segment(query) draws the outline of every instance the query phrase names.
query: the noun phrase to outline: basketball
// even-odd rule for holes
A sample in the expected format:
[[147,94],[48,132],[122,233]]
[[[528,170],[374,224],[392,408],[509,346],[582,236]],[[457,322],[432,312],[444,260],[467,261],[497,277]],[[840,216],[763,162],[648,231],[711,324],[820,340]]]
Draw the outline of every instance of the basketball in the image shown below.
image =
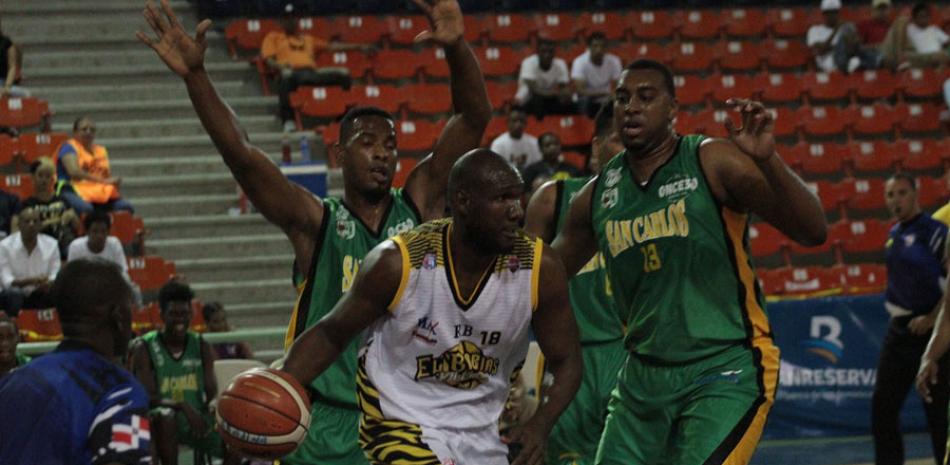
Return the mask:
[[250,456],[273,459],[281,457],[295,450],[307,435],[310,422],[310,404],[304,388],[298,381],[286,373],[271,368],[257,368],[239,374],[219,397],[217,408],[217,428],[227,444]]

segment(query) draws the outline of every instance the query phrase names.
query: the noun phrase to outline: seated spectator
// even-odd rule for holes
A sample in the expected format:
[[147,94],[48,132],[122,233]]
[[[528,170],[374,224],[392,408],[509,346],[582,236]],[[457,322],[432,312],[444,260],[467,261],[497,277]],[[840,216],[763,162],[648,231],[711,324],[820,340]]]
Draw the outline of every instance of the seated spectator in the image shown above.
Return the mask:
[[21,78],[21,73],[22,53],[19,47],[7,36],[2,33],[2,28],[0,28],[0,75],[4,80],[3,86],[0,90],[0,97],[26,97],[30,96],[30,92],[26,89],[19,86]]
[[0,377],[6,374],[13,369],[24,365],[30,361],[30,357],[17,353],[16,349],[19,342],[19,336],[18,329],[14,321],[5,314],[0,312]]
[[17,216],[22,208],[22,204],[20,198],[16,195],[0,190],[0,238],[1,240],[17,230]]
[[907,54],[906,59],[910,65],[920,67],[925,66],[946,65],[950,60],[950,51],[947,47],[950,42],[950,37],[938,26],[931,23],[932,15],[930,4],[921,2],[914,5],[912,12],[912,18],[906,29],[907,40],[913,48],[913,52]]
[[360,49],[369,50],[370,46],[323,41],[298,29],[298,19],[294,14],[293,4],[287,4],[281,23],[284,31],[272,31],[265,36],[261,49],[261,57],[265,60],[268,67],[279,75],[278,87],[280,112],[285,131],[292,131],[295,127],[289,96],[296,88],[302,85],[327,86],[341,86],[345,89],[349,88],[352,82],[349,70],[345,67],[318,67],[315,59],[318,52],[325,50],[332,52],[336,51]]
[[561,144],[558,136],[550,131],[541,135],[538,140],[543,159],[528,166],[523,173],[524,183],[530,195],[547,180],[560,180],[579,176],[580,172],[572,165],[563,162],[562,157]]
[[118,238],[110,235],[111,223],[111,218],[107,212],[93,211],[84,218],[83,223],[87,235],[77,238],[70,243],[68,247],[67,262],[85,258],[97,257],[116,264],[122,272],[133,292],[134,303],[138,305],[142,303],[141,291],[138,285],[133,282],[128,273],[128,265],[122,244]]
[[56,239],[39,233],[41,220],[37,211],[32,208],[24,208],[19,217],[19,231],[0,241],[0,280],[4,289],[0,293],[0,302],[9,316],[15,317],[23,307],[37,309],[48,308],[52,306],[49,293],[50,287],[61,266],[59,251]]
[[563,59],[555,57],[555,42],[545,39],[539,39],[537,43],[537,53],[525,58],[522,63],[519,74],[519,85],[515,98],[516,104],[525,108],[528,113],[541,118],[549,114],[575,114],[576,109],[572,101],[572,95],[567,64]]
[[34,185],[34,194],[23,202],[24,207],[32,208],[36,210],[42,222],[40,232],[57,239],[61,258],[65,258],[69,245],[77,236],[80,225],[79,217],[62,196],[55,194],[55,166],[49,158],[44,157],[31,164],[31,174]]
[[588,38],[588,48],[585,52],[574,59],[571,68],[571,75],[577,94],[579,111],[591,118],[595,117],[602,104],[610,99],[614,85],[619,78],[623,67],[620,59],[615,55],[606,52],[607,38],[602,32],[594,32]]
[[[226,313],[222,304],[218,302],[211,302],[203,305],[202,310],[203,317],[206,323],[209,332],[227,332],[232,330],[228,322]],[[254,357],[249,345],[245,342],[225,342],[212,344],[216,359],[250,359]]]
[[860,66],[861,62],[860,58],[853,56],[847,52],[857,36],[856,28],[853,23],[840,23],[839,14],[841,6],[841,0],[822,0],[820,8],[824,19],[824,23],[813,25],[808,29],[806,39],[807,45],[815,56],[815,61],[819,71],[830,72],[837,70],[845,72],[853,72]]
[[121,183],[121,178],[112,177],[106,148],[94,143],[96,127],[93,121],[87,117],[79,117],[73,123],[73,137],[63,143],[57,151],[56,160],[59,193],[79,215],[90,213],[95,207],[107,210],[122,210],[133,211],[131,204],[120,198],[119,187]]
[[841,39],[834,48],[834,61],[837,68],[845,72],[852,71],[858,68],[848,68],[849,64],[857,63],[861,69],[875,69],[881,67],[886,49],[890,43],[886,41],[891,25],[891,0],[872,0],[872,16],[862,21],[854,29],[847,23],[840,29]]
[[174,279],[159,290],[160,315],[165,329],[150,332],[133,341],[130,358],[133,373],[143,385],[150,398],[152,433],[156,453],[162,464],[177,464],[178,444],[184,444],[203,453],[226,459],[225,464],[240,463],[228,453],[219,435],[214,429],[215,423],[209,407],[217,392],[217,385],[213,370],[214,355],[210,345],[200,335],[189,330],[194,295],[190,287]]
[[512,106],[509,110],[507,121],[507,131],[494,139],[490,146],[491,150],[506,158],[521,172],[529,165],[541,160],[541,154],[538,144],[537,138],[525,132],[527,115],[522,107]]

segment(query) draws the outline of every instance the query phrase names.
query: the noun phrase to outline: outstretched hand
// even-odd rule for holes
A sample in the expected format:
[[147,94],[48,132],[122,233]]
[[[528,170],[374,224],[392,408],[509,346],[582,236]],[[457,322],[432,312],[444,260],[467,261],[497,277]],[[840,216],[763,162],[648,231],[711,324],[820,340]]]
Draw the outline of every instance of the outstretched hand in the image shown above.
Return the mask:
[[151,0],[147,0],[143,15],[156,36],[157,40],[152,39],[140,30],[136,32],[137,38],[154,50],[170,69],[181,77],[185,77],[190,73],[201,69],[204,64],[204,53],[207,47],[205,34],[211,25],[211,21],[207,19],[198,24],[194,38],[190,37],[184,29],[171,8],[167,0],[161,0],[161,11],[153,4]]
[[464,23],[461,8],[456,0],[412,0],[421,9],[428,18],[433,30],[427,30],[420,33],[415,37],[415,42],[426,42],[431,41],[443,46],[452,45],[462,38],[464,33]]
[[736,127],[730,118],[726,118],[725,125],[729,133],[730,140],[743,152],[757,162],[765,161],[775,154],[774,123],[774,118],[761,102],[744,99],[729,99],[725,103],[741,114],[741,127]]

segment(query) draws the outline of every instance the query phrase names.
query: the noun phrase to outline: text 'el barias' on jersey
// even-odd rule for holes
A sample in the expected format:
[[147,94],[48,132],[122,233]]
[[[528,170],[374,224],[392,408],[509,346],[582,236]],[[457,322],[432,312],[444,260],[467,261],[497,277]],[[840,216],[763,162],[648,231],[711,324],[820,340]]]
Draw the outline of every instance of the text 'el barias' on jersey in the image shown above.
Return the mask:
[[488,377],[497,373],[500,363],[500,359],[485,355],[475,343],[468,341],[462,341],[452,348],[437,356],[430,354],[417,357],[417,371],[415,375],[415,380],[422,380],[433,377],[450,386],[461,389],[473,389],[487,381]]
[[631,220],[607,220],[604,225],[611,255],[615,257],[632,246],[661,238],[678,236],[687,238],[689,231],[689,224],[686,215],[685,199],[672,204],[667,207],[636,218]]

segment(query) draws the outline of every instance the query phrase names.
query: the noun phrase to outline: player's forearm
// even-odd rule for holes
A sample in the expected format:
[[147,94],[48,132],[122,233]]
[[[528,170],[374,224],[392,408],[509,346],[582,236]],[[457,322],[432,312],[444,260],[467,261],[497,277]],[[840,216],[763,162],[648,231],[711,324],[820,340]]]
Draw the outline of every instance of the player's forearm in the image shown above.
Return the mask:
[[461,38],[453,44],[444,47],[446,61],[450,70],[450,84],[453,106],[456,113],[463,115],[471,126],[480,127],[484,130],[491,118],[492,109],[485,85],[485,81],[476,57],[464,38]]
[[281,369],[295,378],[303,385],[307,385],[325,371],[340,355],[346,347],[349,338],[337,336],[332,338],[333,331],[327,331],[323,324],[318,323],[303,333],[292,346]]
[[765,177],[774,195],[772,208],[777,212],[776,219],[781,223],[776,225],[781,231],[800,244],[810,246],[823,244],[827,237],[827,222],[818,197],[810,191],[802,180],[782,161],[777,153],[765,161],[756,164]]
[[582,366],[580,351],[576,350],[564,360],[553,361],[549,360],[547,362],[554,379],[553,383],[545,391],[546,399],[541,399],[542,403],[530,421],[539,422],[549,431],[557,421],[559,417],[573,399],[580,385],[581,380]]
[[240,126],[236,115],[217,93],[207,72],[203,68],[187,75],[184,79],[193,106],[203,126],[211,138],[214,144],[232,171],[246,169],[253,165],[254,158],[248,148],[244,130]]

